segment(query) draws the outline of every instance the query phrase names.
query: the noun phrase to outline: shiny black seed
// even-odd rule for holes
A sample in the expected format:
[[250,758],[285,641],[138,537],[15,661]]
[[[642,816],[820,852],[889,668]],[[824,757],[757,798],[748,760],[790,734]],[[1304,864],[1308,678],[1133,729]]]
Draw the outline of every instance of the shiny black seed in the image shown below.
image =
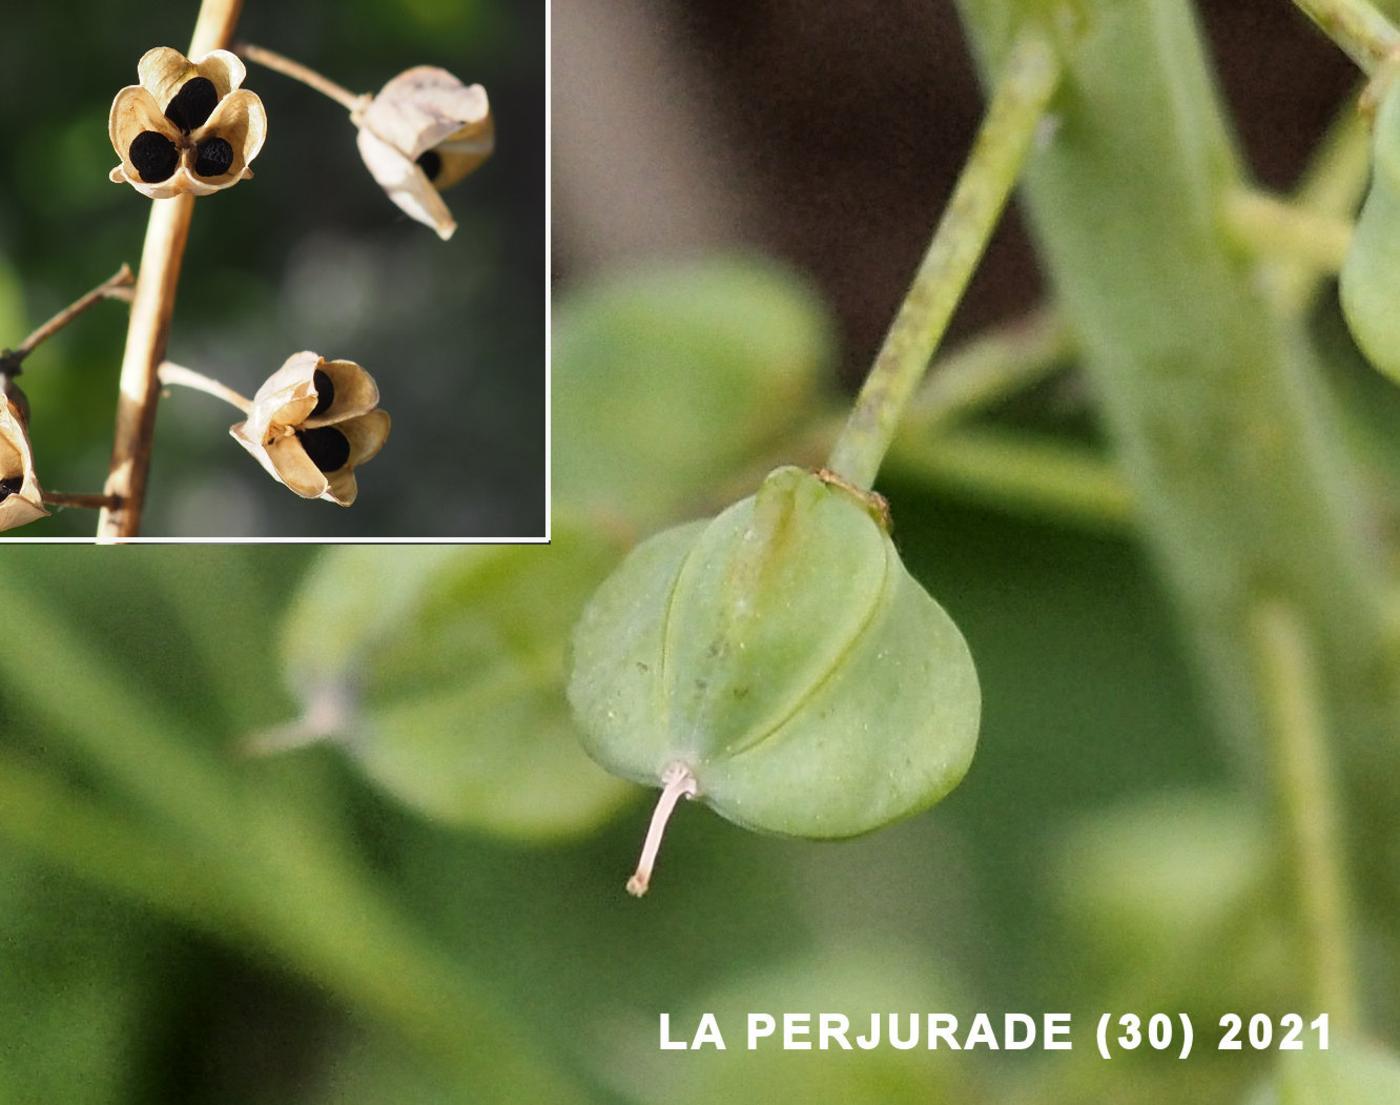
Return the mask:
[[128,155],[143,182],[154,183],[166,180],[173,174],[178,163],[178,153],[173,143],[160,133],[153,131],[144,131],[133,140],[129,148]]
[[229,142],[222,138],[214,137],[200,144],[197,149],[194,170],[197,175],[204,177],[218,177],[228,172],[233,160],[233,151]]
[[430,149],[421,154],[416,160],[417,164],[423,171],[431,183],[440,175],[442,168],[442,159],[440,154],[435,150]]
[[335,390],[333,382],[329,375],[323,371],[317,370],[312,377],[317,396],[317,402],[310,413],[309,418],[319,417],[333,404],[335,396]]
[[204,124],[217,106],[219,98],[216,88],[208,78],[198,76],[188,80],[171,100],[165,110],[166,117],[183,131],[187,133]]
[[339,430],[334,427],[321,427],[314,429],[299,431],[297,435],[309,457],[319,470],[327,474],[335,472],[344,467],[350,457],[351,447],[348,438]]
[[13,494],[18,494],[21,490],[23,486],[23,476],[9,477],[11,478],[0,479],[0,502],[4,501]]

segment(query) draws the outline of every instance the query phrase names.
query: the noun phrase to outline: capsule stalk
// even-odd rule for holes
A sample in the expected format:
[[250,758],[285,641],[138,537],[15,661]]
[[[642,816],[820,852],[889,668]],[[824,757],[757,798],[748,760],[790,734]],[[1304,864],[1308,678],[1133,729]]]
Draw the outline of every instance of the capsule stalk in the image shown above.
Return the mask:
[[635,897],[642,897],[647,892],[651,876],[668,821],[678,802],[683,798],[694,798],[698,793],[698,781],[685,764],[674,764],[667,768],[662,777],[663,788],[652,816],[637,868],[626,884],[627,892]]

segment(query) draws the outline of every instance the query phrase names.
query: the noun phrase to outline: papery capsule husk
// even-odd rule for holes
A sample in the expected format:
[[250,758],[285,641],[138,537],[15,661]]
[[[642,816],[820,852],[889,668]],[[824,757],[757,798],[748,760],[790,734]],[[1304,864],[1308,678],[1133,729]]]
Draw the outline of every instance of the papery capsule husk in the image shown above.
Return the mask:
[[[122,88],[114,99],[109,116],[109,139],[122,162],[108,174],[113,183],[127,182],[143,194],[158,200],[182,194],[209,195],[253,176],[249,164],[259,154],[267,135],[267,115],[258,95],[239,87],[246,73],[242,61],[229,51],[215,50],[194,62],[168,46],[148,50],[137,65],[141,83]],[[166,117],[165,110],[183,85],[194,76],[208,78],[219,98],[207,119],[187,134]],[[145,181],[131,160],[130,148],[137,135],[149,131],[159,134],[175,147],[179,158],[173,173],[163,180]],[[223,173],[205,176],[194,172],[199,146],[213,137],[222,138],[230,144],[232,159]]]
[[861,834],[932,805],[962,779],[975,752],[981,696],[969,650],[952,620],[907,572],[886,530],[856,494],[797,468],[780,468],[768,477],[758,492],[713,519],[667,530],[640,545],[593,597],[575,632],[570,697],[588,752],[610,771],[654,786],[683,765],[694,777],[699,798],[730,820],[753,829],[802,837],[835,838]]
[[[392,201],[415,220],[434,228],[443,240],[451,238],[457,223],[438,193],[465,178],[489,158],[494,148],[494,126],[487,94],[480,85],[466,85],[444,69],[420,65],[392,78],[355,118],[360,128],[356,142],[367,168]],[[431,179],[417,162],[429,150],[436,154],[441,168]]]
[[14,402],[9,396],[0,396],[0,480],[11,481],[20,480],[20,487],[0,500],[0,531],[9,530],[50,514],[43,503],[43,493],[36,477],[32,452],[24,420]]
[[[294,354],[256,392],[246,419],[230,428],[230,434],[279,482],[303,498],[320,498],[344,506],[352,505],[358,494],[354,469],[374,457],[385,444],[392,425],[389,414],[377,408],[380,391],[370,374],[355,362],[326,359],[311,351]],[[299,431],[313,430],[331,426],[346,436],[350,451],[344,465],[333,472],[324,472],[315,465],[297,435]],[[334,399],[324,411],[312,417],[319,400],[316,378],[322,372],[334,386]]]

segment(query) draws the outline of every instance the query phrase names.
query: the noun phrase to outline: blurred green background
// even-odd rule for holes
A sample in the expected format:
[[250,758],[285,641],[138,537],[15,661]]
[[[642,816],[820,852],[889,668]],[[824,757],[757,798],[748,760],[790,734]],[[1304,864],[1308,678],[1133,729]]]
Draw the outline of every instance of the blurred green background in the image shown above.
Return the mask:
[[[250,0],[238,34],[301,61],[355,91],[375,91],[393,75],[415,64],[435,64],[488,89],[497,126],[497,152],[482,170],[445,195],[460,227],[448,244],[400,213],[371,179],[355,148],[355,131],[337,104],[282,76],[251,66],[245,85],[261,95],[269,114],[269,140],[254,166],[257,178],[197,204],[167,355],[249,394],[292,353],[304,349],[360,362],[374,375],[395,425],[389,446],[360,474],[361,496],[351,509],[300,500],[270,479],[226,434],[238,413],[214,399],[179,390],[161,404],[145,531],[150,536],[528,536],[544,534],[545,433],[544,4],[503,0],[393,0],[387,3],[268,4]],[[105,129],[114,92],[136,80],[136,61],[152,45],[187,47],[198,3],[131,4],[84,1],[8,12],[0,54],[0,325],[0,346],[17,344],[30,328],[129,261],[137,267],[150,201],[105,177],[115,160]],[[100,491],[108,460],[126,311],[103,303],[28,359],[22,382],[34,405],[31,433],[42,484],[60,491]],[[92,534],[92,512],[70,511],[13,533],[29,537]]]
[[[1196,701],[1167,606],[1132,541],[1113,527],[1049,521],[910,472],[887,482],[904,558],[963,628],[978,663],[986,710],[980,748],[969,778],[933,812],[855,842],[823,844],[755,836],[693,806],[674,818],[651,894],[640,903],[623,893],[655,793],[610,779],[581,757],[563,699],[566,639],[581,604],[634,538],[664,520],[707,510],[777,446],[763,419],[735,420],[785,394],[790,419],[834,409],[832,319],[806,282],[766,261],[715,260],[582,285],[559,303],[556,355],[559,406],[630,426],[626,445],[562,434],[557,460],[591,490],[564,489],[552,547],[124,549],[10,548],[5,563],[7,648],[0,652],[0,826],[6,891],[0,897],[0,1101],[253,1103],[660,1102],[1236,1103],[1269,1073],[1270,1056],[1199,1053],[1188,1063],[1149,1054],[1102,1064],[1089,1049],[1091,1018],[1103,1010],[1190,1010],[1203,1032],[1226,1009],[1283,1013],[1300,1003],[1275,846],[1261,813],[1237,786]],[[1070,1011],[1078,1018],[1075,1053],[744,1053],[660,1053],[656,1014],[670,1011],[680,1032],[711,1010],[731,1032],[747,1011]],[[631,462],[675,438],[673,412],[705,380],[711,403],[693,409],[686,440],[720,466],[668,467],[669,491],[638,497]],[[995,415],[1079,440],[1080,419],[1045,413],[1048,387]],[[636,388],[633,373],[662,363],[686,368]],[[297,729],[303,710],[327,724]]]

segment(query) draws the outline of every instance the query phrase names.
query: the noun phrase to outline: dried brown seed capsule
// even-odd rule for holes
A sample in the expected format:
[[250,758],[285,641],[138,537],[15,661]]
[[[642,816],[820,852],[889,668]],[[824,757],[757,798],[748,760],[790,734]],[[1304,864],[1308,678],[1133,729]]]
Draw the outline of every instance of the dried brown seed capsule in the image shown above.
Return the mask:
[[208,195],[252,176],[249,164],[261,150],[266,136],[266,115],[258,96],[239,87],[246,73],[242,62],[229,51],[216,50],[194,61],[167,47],[148,51],[137,65],[141,83],[123,88],[115,97],[109,117],[109,138],[123,162],[108,174],[114,182],[126,182],[151,198],[167,198],[181,194]]
[[149,183],[156,183],[167,180],[174,173],[179,161],[179,154],[173,142],[165,136],[153,131],[142,131],[132,142],[127,155],[143,181]]
[[0,530],[6,530],[31,522],[48,514],[43,503],[43,494],[35,474],[32,452],[24,422],[13,400],[7,395],[0,395]]
[[298,432],[297,436],[311,461],[322,473],[331,474],[343,468],[350,458],[351,452],[351,445],[346,435],[333,427],[327,426]]
[[189,133],[206,122],[218,103],[220,96],[213,82],[205,77],[197,76],[187,80],[165,108],[165,116],[184,132]]
[[434,228],[442,239],[450,238],[457,225],[439,193],[466,177],[488,159],[494,149],[494,126],[487,95],[480,85],[466,85],[444,69],[421,65],[395,76],[353,118],[360,128],[357,143],[365,164],[392,201],[414,219]]
[[214,137],[197,146],[194,171],[198,176],[211,177],[220,176],[228,171],[233,161],[234,155],[231,144],[223,138]]
[[295,354],[257,390],[245,421],[231,428],[231,434],[276,479],[303,498],[321,498],[348,507],[357,495],[355,468],[378,453],[390,431],[390,416],[378,408],[379,392],[374,380],[358,363],[324,359],[311,351]]

